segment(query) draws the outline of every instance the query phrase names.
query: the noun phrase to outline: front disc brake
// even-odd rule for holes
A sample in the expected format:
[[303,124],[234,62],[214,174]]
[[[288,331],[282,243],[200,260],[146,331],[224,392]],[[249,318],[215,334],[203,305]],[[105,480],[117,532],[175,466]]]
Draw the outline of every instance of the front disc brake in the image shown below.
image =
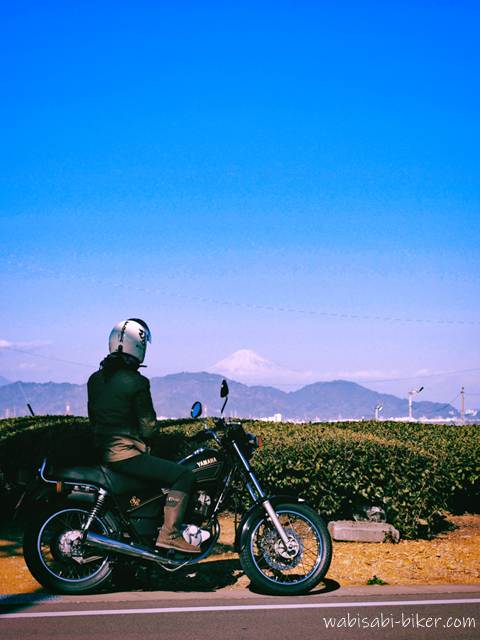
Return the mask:
[[284,528],[286,534],[289,540],[289,547],[287,550],[275,529],[269,529],[265,531],[259,543],[262,554],[267,563],[272,569],[283,570],[295,568],[300,562],[302,557],[304,549],[302,539],[293,528]]

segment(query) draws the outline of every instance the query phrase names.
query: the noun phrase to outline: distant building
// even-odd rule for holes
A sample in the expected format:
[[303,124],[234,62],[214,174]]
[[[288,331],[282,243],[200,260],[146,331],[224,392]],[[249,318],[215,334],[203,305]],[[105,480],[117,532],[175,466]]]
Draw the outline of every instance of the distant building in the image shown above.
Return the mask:
[[282,421],[282,415],[281,413],[277,413],[270,417],[258,418],[262,421],[279,423]]

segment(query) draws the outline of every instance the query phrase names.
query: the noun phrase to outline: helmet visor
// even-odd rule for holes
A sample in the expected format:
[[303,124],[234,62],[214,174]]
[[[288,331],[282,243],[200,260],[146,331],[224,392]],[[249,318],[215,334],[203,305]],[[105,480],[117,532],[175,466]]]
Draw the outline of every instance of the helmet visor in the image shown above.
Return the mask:
[[131,321],[136,322],[141,325],[144,329],[145,331],[145,335],[147,342],[151,343],[151,333],[149,328],[146,322],[141,319],[135,318],[130,318],[127,320]]

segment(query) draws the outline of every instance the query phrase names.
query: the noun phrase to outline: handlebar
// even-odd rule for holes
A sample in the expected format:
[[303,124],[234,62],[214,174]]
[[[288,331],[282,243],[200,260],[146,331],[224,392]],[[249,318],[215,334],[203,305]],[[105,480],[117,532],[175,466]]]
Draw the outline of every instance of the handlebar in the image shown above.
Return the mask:
[[221,417],[219,418],[213,417],[209,419],[212,420],[214,424],[214,427],[209,426],[205,425],[205,430],[223,430],[225,431],[229,429],[236,429],[242,426],[241,422],[237,422]]
[[218,441],[218,433],[222,431],[225,432],[229,429],[234,429],[240,427],[242,423],[236,422],[228,422],[222,417],[219,418],[213,417],[209,420],[214,422],[213,427],[208,423],[204,425],[203,431],[199,432],[193,436],[194,441],[195,440],[201,441],[213,438]]
[[[193,439],[200,442],[205,441],[211,438],[215,440],[217,444],[221,446],[224,445],[224,438],[219,437],[219,432],[222,431],[226,434],[230,428],[235,431],[239,429],[241,433],[232,435],[239,445],[247,448],[247,455],[249,459],[253,453],[253,450],[263,446],[263,442],[261,438],[249,433],[247,433],[243,430],[241,422],[227,421],[222,417],[220,418],[211,418],[215,426],[206,425],[203,431],[199,432],[193,436]],[[240,436],[240,440],[238,440],[238,436]]]

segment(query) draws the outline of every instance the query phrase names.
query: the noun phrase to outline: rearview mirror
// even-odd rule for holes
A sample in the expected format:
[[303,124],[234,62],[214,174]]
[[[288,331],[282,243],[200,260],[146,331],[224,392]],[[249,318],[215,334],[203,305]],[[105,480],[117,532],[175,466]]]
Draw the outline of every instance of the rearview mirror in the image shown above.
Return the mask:
[[224,379],[222,382],[221,386],[220,395],[221,398],[225,398],[229,394],[229,390],[228,385],[226,380]]
[[190,416],[194,419],[200,417],[202,413],[203,408],[201,402],[197,401],[192,405]]

